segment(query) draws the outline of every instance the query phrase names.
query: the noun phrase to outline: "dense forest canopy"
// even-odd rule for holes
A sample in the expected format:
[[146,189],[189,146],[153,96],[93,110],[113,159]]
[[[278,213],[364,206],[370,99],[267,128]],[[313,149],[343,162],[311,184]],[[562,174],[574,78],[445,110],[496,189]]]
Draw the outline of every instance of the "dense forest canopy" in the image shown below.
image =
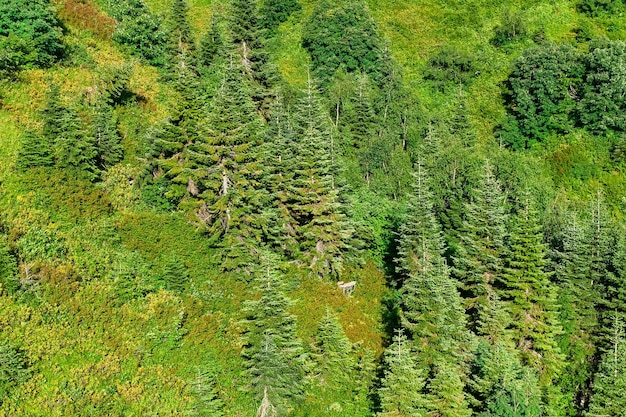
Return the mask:
[[437,416],[564,417],[623,416],[626,412],[626,174],[626,5],[622,0],[490,1],[472,0],[0,0],[0,415],[372,416]]

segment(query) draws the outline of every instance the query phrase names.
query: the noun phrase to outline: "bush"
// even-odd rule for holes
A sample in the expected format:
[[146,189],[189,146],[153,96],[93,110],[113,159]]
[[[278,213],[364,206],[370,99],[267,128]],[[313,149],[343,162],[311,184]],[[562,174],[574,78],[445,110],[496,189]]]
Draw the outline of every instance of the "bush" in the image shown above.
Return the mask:
[[38,67],[49,67],[64,54],[64,46],[62,42],[62,30],[58,21],[54,15],[48,2],[44,0],[0,0],[0,73],[11,74],[23,68]]

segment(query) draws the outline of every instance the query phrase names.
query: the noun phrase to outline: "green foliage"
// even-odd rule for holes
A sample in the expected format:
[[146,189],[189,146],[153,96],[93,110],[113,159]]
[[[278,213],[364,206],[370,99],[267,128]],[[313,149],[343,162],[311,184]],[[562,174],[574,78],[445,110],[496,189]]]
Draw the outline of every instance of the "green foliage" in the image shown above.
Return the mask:
[[546,250],[535,204],[528,193],[521,200],[522,206],[512,221],[513,226],[508,241],[509,253],[504,274],[499,277],[499,291],[502,298],[506,303],[511,316],[513,331],[512,336],[515,343],[520,349],[524,364],[530,365],[539,371],[542,379],[551,380],[559,374],[563,366],[563,358],[557,344],[557,338],[561,332],[557,315],[557,288],[550,282],[549,275],[545,271],[547,263]]
[[423,77],[427,80],[432,81],[436,89],[443,91],[450,89],[457,89],[463,87],[468,87],[475,76],[477,70],[475,60],[469,55],[451,46],[444,46],[438,52],[429,59],[428,67]]
[[286,21],[292,13],[301,9],[300,3],[296,0],[263,0],[259,11],[261,19],[261,25],[270,32],[274,32],[280,24]]
[[605,133],[609,130],[626,131],[626,118],[623,113],[626,108],[626,99],[621,93],[626,87],[625,75],[626,71],[626,43],[619,41],[614,42],[599,42],[592,47],[585,60],[586,72],[583,89],[583,96],[580,103],[580,122],[591,130],[598,133]]
[[199,40],[198,60],[200,67],[208,68],[213,64],[224,48],[224,41],[222,32],[218,24],[218,18],[213,14],[210,21],[209,27]]
[[188,284],[189,278],[187,268],[182,260],[178,256],[174,255],[167,259],[164,269],[163,276],[162,278],[166,288],[176,292],[182,292]]
[[121,138],[117,128],[117,120],[113,111],[113,108],[105,104],[101,103],[96,107],[92,126],[93,132],[95,152],[94,159],[98,169],[105,170],[111,167],[122,159],[123,151],[121,144]]
[[192,405],[190,415],[196,417],[224,417],[224,402],[220,399],[219,394],[216,388],[215,376],[212,371],[204,370],[198,367],[197,373],[192,383],[192,390],[196,398],[196,399]]
[[513,70],[507,81],[509,91],[507,99],[511,118],[506,120],[501,136],[504,142],[514,149],[530,147],[539,142],[543,142],[552,133],[568,133],[573,127],[573,111],[575,110],[579,87],[584,69],[580,55],[572,46],[565,44],[560,45],[547,43],[543,45],[528,49],[515,61]]
[[494,35],[490,42],[495,46],[501,47],[524,38],[528,34],[524,19],[521,11],[508,9],[507,7],[502,14],[499,25],[494,28]]
[[618,13],[623,10],[624,4],[622,0],[579,0],[577,4],[577,8],[582,12],[588,15],[593,16],[597,16],[601,15],[605,13]]
[[7,342],[3,340],[0,344],[0,398],[3,399],[7,396],[14,387],[28,380],[32,372],[28,368],[25,360],[24,353],[16,349]]
[[2,284],[2,288],[10,293],[13,293],[19,289],[20,284],[19,279],[17,262],[13,254],[6,236],[2,234],[0,237],[0,283]]
[[588,412],[584,416],[617,416],[621,414],[626,407],[626,343],[624,337],[624,331],[622,322],[619,318],[615,317],[613,327],[613,333],[611,339],[611,348],[603,357],[598,371],[594,377],[593,386],[594,393],[591,399]]
[[470,328],[478,335],[485,335],[492,337],[499,337],[487,329],[494,318],[493,314],[494,286],[497,279],[503,273],[505,250],[504,241],[506,234],[505,226],[507,217],[504,198],[501,187],[488,163],[485,168],[485,172],[474,190],[474,195],[471,201],[466,203],[457,256],[455,256],[453,273],[460,283],[462,295],[465,299]]
[[246,321],[245,346],[243,351],[250,383],[250,389],[259,404],[264,398],[281,412],[294,406],[296,401],[302,397],[304,390],[304,353],[302,345],[296,334],[295,316],[287,312],[292,302],[285,295],[283,280],[276,268],[276,257],[265,255],[255,274],[255,289],[260,295],[258,299],[248,300],[245,304]]
[[393,343],[387,348],[385,358],[385,370],[379,391],[380,402],[382,411],[378,416],[426,416],[428,412],[427,397],[421,392],[425,384],[425,371],[419,367],[406,336],[400,331],[394,338]]
[[4,73],[13,73],[19,69],[33,67],[49,67],[64,54],[64,46],[62,40],[62,29],[48,1],[44,0],[29,1],[25,0],[1,0],[0,5],[0,52],[0,76]]
[[309,53],[311,57],[312,70],[323,86],[327,85],[331,77],[342,66],[346,72],[364,72],[378,80],[383,76],[382,41],[378,36],[375,24],[369,14],[367,6],[361,1],[339,1],[334,3],[326,0],[317,3],[310,19],[306,24],[303,32],[302,45]]
[[164,68],[169,61],[170,53],[168,46],[168,34],[160,19],[151,12],[142,0],[124,0],[120,2],[109,3],[108,7],[112,16],[118,21],[115,32],[113,34],[113,39],[120,44],[127,45],[134,54],[144,59],[152,65]]

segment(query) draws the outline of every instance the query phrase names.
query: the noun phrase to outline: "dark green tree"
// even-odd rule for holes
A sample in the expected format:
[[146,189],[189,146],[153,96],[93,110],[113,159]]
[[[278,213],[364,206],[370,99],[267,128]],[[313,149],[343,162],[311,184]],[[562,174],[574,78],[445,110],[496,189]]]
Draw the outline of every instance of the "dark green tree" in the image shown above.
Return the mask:
[[352,231],[344,213],[340,198],[340,189],[337,182],[336,169],[330,123],[313,82],[309,80],[307,89],[297,102],[294,113],[294,127],[296,139],[291,150],[293,157],[290,168],[293,176],[287,185],[286,206],[292,218],[297,222],[295,227],[296,237],[305,261],[316,274],[323,276],[340,274],[346,252],[349,248]]
[[0,52],[0,76],[4,73],[9,75],[22,68],[37,67],[49,67],[63,55],[65,48],[62,41],[62,29],[49,2],[45,0],[0,0]]
[[523,363],[531,366],[538,370],[542,379],[548,382],[560,374],[564,363],[557,341],[561,331],[558,319],[557,289],[552,283],[546,270],[547,260],[546,246],[543,242],[543,235],[537,212],[531,194],[527,191],[522,198],[517,215],[513,217],[510,235],[508,240],[509,252],[504,273],[497,278],[497,285],[501,298],[505,301],[511,317],[513,329],[512,336],[514,342],[521,351]]
[[626,131],[626,97],[621,93],[626,87],[626,42],[617,41],[607,43],[599,42],[591,47],[590,51],[585,60],[585,76],[579,108],[579,115],[580,123],[594,132],[600,134],[604,133],[608,130]]
[[270,32],[274,32],[280,24],[286,21],[292,13],[301,9],[300,3],[296,0],[263,0],[260,7],[260,14],[261,26]]
[[377,81],[383,76],[382,41],[378,35],[375,23],[369,14],[368,6],[362,1],[347,1],[343,0],[335,2],[324,0],[316,4],[310,19],[306,22],[303,32],[302,44],[311,56],[312,70],[323,86],[327,85],[333,75],[342,66],[346,72],[365,72]]
[[104,170],[109,168],[122,159],[123,155],[123,150],[121,144],[121,137],[117,128],[117,119],[112,107],[100,102],[94,110],[94,114],[92,128],[92,134],[94,138],[96,158],[96,164],[98,168]]
[[125,0],[118,2],[112,2],[108,4],[108,10],[113,18],[119,22],[113,35],[113,39],[120,44],[127,45],[134,54],[142,58],[152,65],[159,67],[166,67],[171,60],[171,52],[169,46],[169,38],[167,30],[159,18],[153,14],[142,0]]
[[422,369],[411,349],[411,344],[400,330],[394,338],[393,343],[385,350],[384,369],[384,374],[379,392],[381,412],[379,416],[397,417],[406,416],[426,416],[428,412],[428,398],[422,391],[424,387],[427,374],[426,369]]
[[429,410],[440,415],[468,415],[469,411],[464,395],[464,358],[470,345],[470,336],[465,326],[465,316],[461,298],[458,292],[456,283],[451,277],[443,256],[445,249],[441,228],[437,221],[433,210],[432,195],[429,188],[429,178],[422,165],[418,163],[413,190],[408,206],[408,215],[400,229],[397,272],[403,281],[401,292],[401,323],[412,339],[413,348],[419,358],[417,362],[421,368],[427,370],[429,377],[425,388],[429,395]]
[[165,264],[162,278],[166,288],[176,292],[183,292],[189,281],[189,275],[186,267],[182,259],[175,255],[173,255],[167,259]]
[[470,329],[478,335],[493,337],[498,335],[485,333],[485,327],[493,318],[491,312],[496,311],[490,304],[494,302],[495,291],[494,287],[496,280],[503,274],[506,249],[504,243],[506,232],[505,226],[507,215],[505,208],[505,198],[500,185],[493,172],[491,166],[487,164],[483,175],[473,192],[473,199],[465,205],[465,216],[462,227],[457,254],[454,259],[454,267],[453,272],[461,287],[461,294],[465,300]]
[[174,181],[187,186],[187,197],[181,201],[182,207],[192,209],[205,225],[212,240],[224,248],[222,267],[227,269],[236,268],[249,261],[263,240],[264,219],[261,213],[267,205],[267,193],[261,186],[262,163],[261,144],[264,126],[256,110],[243,75],[243,69],[232,62],[224,71],[222,83],[210,104],[208,117],[197,138],[185,146],[181,157],[182,161]]
[[36,167],[47,167],[52,166],[54,162],[52,146],[48,139],[38,132],[30,131],[26,131],[23,143],[18,155],[17,166],[21,169]]
[[208,68],[213,64],[224,48],[224,42],[223,35],[219,26],[218,16],[212,14],[208,30],[201,36],[199,43],[198,59],[200,67]]
[[576,108],[584,68],[581,55],[574,47],[568,44],[554,44],[549,43],[526,50],[513,64],[513,70],[507,81],[508,91],[506,97],[510,116],[505,122],[501,134],[503,141],[514,149],[526,148],[543,141],[550,133],[568,133],[573,127],[574,121],[573,112]]
[[243,352],[250,381],[250,389],[260,403],[265,396],[281,412],[295,405],[301,398],[304,392],[304,351],[301,343],[296,334],[296,318],[288,312],[292,302],[286,296],[282,277],[276,268],[277,258],[266,253],[262,257],[261,264],[254,273],[254,281],[258,298],[246,301],[244,309],[246,316],[244,324],[246,331],[244,336],[246,343]]
[[622,321],[615,316],[610,349],[604,354],[597,373],[595,374],[593,382],[593,394],[591,398],[588,411],[585,416],[590,417],[603,416],[614,417],[621,416],[626,408],[626,340],[624,337],[624,330]]
[[13,293],[19,289],[20,285],[17,262],[12,252],[6,235],[0,233],[0,282],[2,285],[3,289],[7,290],[9,293]]

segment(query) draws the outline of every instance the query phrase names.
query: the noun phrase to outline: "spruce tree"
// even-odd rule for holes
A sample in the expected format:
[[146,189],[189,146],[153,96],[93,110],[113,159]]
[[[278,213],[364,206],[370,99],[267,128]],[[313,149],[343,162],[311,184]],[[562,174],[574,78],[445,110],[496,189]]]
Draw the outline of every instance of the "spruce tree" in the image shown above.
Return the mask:
[[199,41],[198,62],[201,67],[208,68],[213,64],[224,46],[224,39],[218,24],[218,19],[216,15],[212,15],[210,20],[208,29],[202,36]]
[[244,309],[246,315],[244,336],[246,343],[243,351],[250,383],[250,389],[260,403],[266,395],[270,403],[280,411],[294,406],[303,394],[304,384],[303,356],[304,352],[300,341],[296,334],[296,321],[294,316],[288,312],[292,302],[286,295],[282,277],[275,267],[278,258],[266,252],[262,257],[261,264],[254,273],[258,298],[246,301]]
[[112,107],[101,102],[96,108],[93,123],[93,134],[95,141],[96,163],[98,168],[103,170],[109,168],[122,159],[123,151],[121,144],[121,138],[117,128],[117,120]]
[[286,205],[291,216],[296,222],[296,236],[305,260],[313,272],[321,276],[340,275],[345,255],[352,232],[342,211],[339,192],[334,171],[330,126],[319,96],[311,79],[309,79],[307,89],[296,105],[294,117],[295,134],[297,138],[294,142],[292,150],[294,158],[291,168],[293,176],[287,185]]
[[614,317],[613,332],[610,342],[610,349],[606,351],[603,357],[598,371],[594,377],[593,384],[593,395],[590,400],[589,409],[585,416],[590,417],[608,416],[612,417],[623,416],[624,410],[626,410],[626,341],[624,334],[623,322],[616,316]]
[[211,372],[198,368],[194,379],[192,383],[192,391],[195,395],[195,399],[192,404],[189,415],[196,417],[224,417],[224,402],[220,399],[219,394],[215,386],[215,377]]
[[237,268],[254,259],[263,240],[264,217],[260,214],[267,203],[267,193],[262,189],[260,179],[263,170],[260,144],[263,133],[263,125],[251,99],[240,67],[232,62],[224,71],[222,83],[210,105],[208,117],[198,137],[186,146],[180,158],[182,162],[176,181],[187,185],[188,195],[182,202],[183,206],[193,209],[200,221],[204,223],[213,242],[218,242],[223,249],[221,266],[226,269]]
[[12,252],[6,235],[0,233],[0,283],[3,289],[7,290],[9,293],[13,293],[19,289],[20,285],[17,262]]
[[185,264],[178,256],[174,255],[167,259],[164,269],[163,276],[163,280],[166,288],[173,291],[179,292],[183,292],[188,283],[189,277]]
[[501,298],[505,301],[511,316],[513,328],[513,340],[521,351],[524,364],[530,365],[538,370],[544,380],[549,381],[559,374],[564,364],[562,355],[557,343],[557,338],[561,331],[558,320],[557,299],[557,289],[552,283],[546,270],[547,261],[546,254],[546,246],[543,242],[543,234],[538,219],[538,214],[530,195],[526,192],[517,215],[513,219],[509,241],[509,252],[504,273],[497,278],[498,288]]
[[393,343],[385,350],[384,373],[379,391],[381,412],[379,416],[391,417],[412,416],[410,417],[427,416],[429,410],[427,397],[422,391],[425,385],[426,372],[416,360],[416,355],[412,352],[410,343],[401,330],[394,336]]
[[24,140],[18,154],[17,166],[21,169],[36,167],[48,167],[53,165],[54,161],[51,143],[40,133],[32,131],[27,131],[25,134]]
[[590,253],[592,249],[589,247],[588,230],[574,215],[570,214],[566,217],[566,225],[563,230],[561,247],[555,254],[555,280],[559,286],[560,319],[563,333],[559,338],[559,343],[561,350],[566,356],[566,365],[562,372],[558,382],[563,392],[571,398],[572,404],[575,409],[572,413],[578,413],[587,406],[590,393],[590,381],[593,371],[593,358],[595,354],[595,347],[591,337],[597,326],[597,313],[595,307],[596,298],[591,286],[590,273]]
[[490,319],[487,315],[494,310],[488,305],[493,302],[495,292],[494,287],[495,281],[503,274],[505,252],[504,239],[506,235],[505,223],[507,215],[505,209],[504,195],[500,185],[492,171],[491,165],[487,164],[485,168],[485,172],[477,186],[473,191],[473,198],[465,207],[465,216],[460,236],[458,251],[454,259],[454,275],[460,283],[462,295],[465,299],[470,328],[478,335],[485,336],[496,336],[484,334],[481,328]]

